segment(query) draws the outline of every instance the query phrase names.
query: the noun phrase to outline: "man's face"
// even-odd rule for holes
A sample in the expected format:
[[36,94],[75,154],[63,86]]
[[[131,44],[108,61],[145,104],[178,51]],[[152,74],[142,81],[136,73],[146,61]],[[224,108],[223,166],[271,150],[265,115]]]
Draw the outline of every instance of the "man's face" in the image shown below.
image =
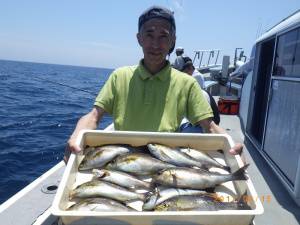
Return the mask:
[[175,42],[175,34],[172,32],[170,23],[163,19],[155,18],[151,19],[143,24],[140,31],[137,35],[138,40],[140,45],[143,49],[144,55],[144,62],[151,65],[160,65],[164,63],[167,55],[168,55],[169,51],[173,46]]

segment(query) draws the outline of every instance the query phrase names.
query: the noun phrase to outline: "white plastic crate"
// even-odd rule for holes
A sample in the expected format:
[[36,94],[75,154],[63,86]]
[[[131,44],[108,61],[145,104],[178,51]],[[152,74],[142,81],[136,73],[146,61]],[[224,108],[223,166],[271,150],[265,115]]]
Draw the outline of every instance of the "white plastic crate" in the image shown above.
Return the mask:
[[[146,211],[130,212],[99,212],[67,211],[66,208],[71,204],[69,200],[69,192],[79,184],[91,179],[92,175],[82,174],[78,171],[78,167],[83,157],[83,154],[72,154],[70,158],[60,184],[52,206],[52,213],[57,216],[61,217],[62,222],[66,225],[127,225],[210,225],[250,225],[255,216],[263,213],[263,207],[261,203],[255,190],[250,178],[245,181],[226,182],[224,185],[225,189],[229,190],[233,196],[237,197],[246,194],[248,204],[252,210],[231,210],[209,211],[193,211],[171,212],[150,212]],[[218,148],[224,151],[222,160],[235,171],[244,165],[239,155],[233,156],[227,152],[234,144],[230,136],[218,134],[194,134],[172,133],[146,132],[101,131],[90,130],[86,130],[81,132],[77,140],[79,145],[83,148],[86,146],[96,146],[108,144],[129,144],[135,146],[141,146],[150,143],[158,143],[170,146],[183,146],[201,150],[214,154]],[[221,187],[220,191],[223,191]]]

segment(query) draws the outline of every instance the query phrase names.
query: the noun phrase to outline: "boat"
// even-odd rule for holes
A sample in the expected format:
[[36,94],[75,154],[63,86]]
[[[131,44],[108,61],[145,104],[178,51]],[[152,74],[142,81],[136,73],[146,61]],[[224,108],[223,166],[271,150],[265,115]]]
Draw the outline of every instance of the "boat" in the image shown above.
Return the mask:
[[[270,225],[288,224],[293,225],[300,224],[300,140],[299,136],[300,130],[300,125],[298,117],[300,109],[300,103],[298,99],[300,92],[300,56],[299,52],[300,34],[300,9],[271,28],[256,41],[248,64],[243,68],[230,75],[236,79],[237,74],[243,74],[238,97],[240,100],[239,115],[221,115],[221,125],[233,138],[237,142],[245,142],[243,156],[250,165],[248,172],[259,196],[253,196],[261,201],[264,207],[264,214],[255,218],[252,224],[261,225],[272,224]],[[51,206],[57,188],[65,168],[64,162],[60,162],[48,171],[5,202],[0,207],[0,218],[1,224],[10,225],[21,225],[25,224],[40,225],[61,225],[60,219],[52,215]],[[221,85],[228,90],[227,82]],[[106,129],[113,130],[113,124]]]

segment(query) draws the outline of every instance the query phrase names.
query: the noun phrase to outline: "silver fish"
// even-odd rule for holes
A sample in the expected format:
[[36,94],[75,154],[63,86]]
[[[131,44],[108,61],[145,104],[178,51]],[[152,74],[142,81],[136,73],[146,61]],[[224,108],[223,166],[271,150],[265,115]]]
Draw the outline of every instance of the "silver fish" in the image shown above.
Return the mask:
[[173,167],[175,166],[161,161],[150,156],[146,154],[140,153],[127,153],[129,154],[122,155],[118,157],[110,163],[108,164],[106,168],[109,169],[119,170],[125,172],[126,172],[137,175],[149,175],[157,172],[164,169]]
[[146,198],[146,200],[143,205],[143,210],[151,210],[155,208],[155,207],[168,199],[169,199],[176,196],[187,195],[193,195],[204,194],[208,193],[202,190],[183,189],[175,188],[166,188],[168,189],[161,190],[157,190],[154,194],[150,195]]
[[151,187],[151,183],[144,181],[140,180],[137,178],[133,176],[123,172],[119,171],[110,170],[102,169],[93,169],[92,172],[93,172],[95,177],[108,182],[113,183],[126,188],[135,189],[150,189]]
[[84,199],[68,208],[67,210],[86,211],[109,212],[118,211],[135,211],[135,210],[120,203],[111,199],[103,198],[87,198],[89,199]]
[[180,188],[197,189],[202,189],[213,188],[218,185],[225,182],[229,181],[238,180],[246,180],[247,178],[245,174],[245,170],[249,165],[249,164],[239,169],[235,172],[231,174],[223,174],[211,172],[204,170],[200,169],[182,168],[172,168],[161,171],[156,175],[153,178],[152,182],[168,186]]
[[70,199],[77,198],[103,197],[110,198],[118,201],[125,202],[133,200],[140,200],[144,201],[146,197],[146,194],[137,193],[126,189],[117,185],[103,181],[96,180],[92,180],[92,181],[87,182],[80,185],[70,192]]
[[204,167],[209,168],[214,167],[221,168],[225,170],[230,172],[230,167],[226,166],[223,165],[207,154],[201,151],[189,148],[180,148],[180,151],[188,155],[196,160],[201,163]]
[[80,162],[79,169],[81,171],[96,168],[100,168],[102,167],[119,155],[127,153],[130,151],[130,148],[121,146],[119,145],[107,145],[98,147],[93,151],[88,151],[81,163]]
[[179,148],[173,148],[166,146],[158,144],[147,144],[148,148],[151,154],[155,156],[157,158],[165,162],[173,164],[182,167],[191,167],[195,166],[200,168],[204,168],[205,166],[202,161],[198,161],[186,154],[182,152],[181,152]]
[[198,195],[196,196],[177,196],[167,200],[160,204],[155,207],[156,212],[157,211],[206,211],[229,210],[251,210],[251,209],[246,203],[242,201],[234,202],[222,202],[220,201],[216,198],[210,195]]

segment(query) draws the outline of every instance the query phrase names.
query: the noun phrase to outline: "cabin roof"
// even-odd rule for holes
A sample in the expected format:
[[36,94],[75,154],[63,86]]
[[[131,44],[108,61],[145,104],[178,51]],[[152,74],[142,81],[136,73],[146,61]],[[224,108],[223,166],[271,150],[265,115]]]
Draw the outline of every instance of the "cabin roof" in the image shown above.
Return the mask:
[[298,10],[289,16],[282,20],[278,23],[272,27],[265,33],[256,40],[256,43],[260,42],[271,37],[280,32],[288,29],[295,26],[296,24],[300,23],[300,9]]

